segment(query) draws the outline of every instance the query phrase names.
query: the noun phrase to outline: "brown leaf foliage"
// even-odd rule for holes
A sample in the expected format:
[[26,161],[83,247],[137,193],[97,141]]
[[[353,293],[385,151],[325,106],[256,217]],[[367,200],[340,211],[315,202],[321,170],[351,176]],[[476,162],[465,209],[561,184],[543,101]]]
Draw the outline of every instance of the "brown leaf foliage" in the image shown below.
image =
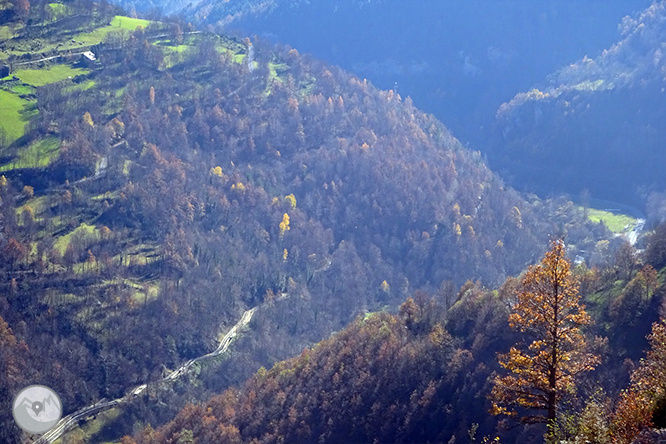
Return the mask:
[[496,377],[491,395],[494,414],[504,414],[518,417],[518,408],[548,412],[546,417],[542,413],[526,415],[519,419],[523,422],[545,422],[554,419],[558,406],[564,395],[575,391],[575,378],[581,373],[593,369],[598,362],[598,357],[586,352],[587,343],[580,329],[592,322],[579,301],[578,284],[571,272],[569,260],[565,257],[565,245],[560,239],[552,242],[551,249],[538,265],[530,267],[525,274],[509,319],[510,328],[524,332],[533,341],[526,347],[512,347],[508,354],[499,355],[499,364],[511,373]]

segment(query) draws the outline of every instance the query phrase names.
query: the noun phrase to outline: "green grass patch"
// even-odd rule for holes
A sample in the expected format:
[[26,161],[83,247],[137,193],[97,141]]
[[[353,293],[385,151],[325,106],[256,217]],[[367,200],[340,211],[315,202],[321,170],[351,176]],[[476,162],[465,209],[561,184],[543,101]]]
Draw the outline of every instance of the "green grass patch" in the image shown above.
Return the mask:
[[15,29],[9,26],[0,26],[0,40],[7,40],[12,39],[15,35]]
[[155,282],[149,282],[139,283],[131,281],[126,279],[124,282],[129,288],[130,286],[132,292],[131,299],[135,304],[141,304],[157,299],[159,292],[159,283]]
[[92,80],[87,80],[87,81],[64,88],[64,92],[70,93],[76,91],[86,91],[92,88],[96,85],[96,82]]
[[282,81],[282,75],[289,70],[289,66],[284,63],[269,63],[268,66],[270,74],[270,79],[276,79]]
[[187,44],[174,45],[172,40],[156,40],[152,44],[159,47],[163,49],[170,50],[174,52],[182,52],[191,47],[191,45]]
[[84,301],[84,298],[70,293],[62,293],[59,291],[54,289],[46,292],[44,296],[40,298],[40,302],[46,304],[50,306],[57,306],[66,305],[74,303],[79,303]]
[[95,231],[95,226],[83,223],[71,232],[66,235],[59,237],[54,244],[54,248],[58,249],[61,254],[64,254],[70,242],[73,235],[80,233],[84,233],[88,235],[92,235]]
[[115,423],[124,411],[120,408],[113,408],[89,417],[87,421],[79,427],[76,427],[63,436],[63,438],[56,440],[54,444],[60,444],[72,442],[79,443],[112,444],[118,443],[114,438],[105,435],[108,434],[107,425]]
[[115,16],[108,26],[99,28],[91,32],[78,34],[78,35],[74,37],[74,40],[90,45],[95,45],[101,43],[109,32],[122,30],[133,31],[140,26],[146,27],[151,23],[150,21],[141,19],[135,19],[123,16]]
[[108,191],[102,194],[97,195],[90,198],[91,201],[97,201],[110,200],[114,199],[118,197],[120,193],[120,191],[116,190],[117,191],[110,192]]
[[191,48],[191,46],[187,45],[168,46],[164,45],[155,45],[161,49],[164,55],[164,66],[167,68],[171,68],[179,63],[181,63],[183,59],[180,55],[186,50]]
[[52,17],[55,20],[59,19],[71,14],[70,8],[64,4],[60,3],[49,3],[47,6]]
[[302,97],[305,97],[311,94],[314,90],[315,85],[316,83],[316,79],[312,76],[308,76],[305,81],[301,82],[299,86],[300,93]]
[[588,218],[592,221],[598,223],[603,220],[606,226],[612,231],[616,233],[621,233],[627,231],[627,232],[632,230],[636,223],[636,219],[623,214],[616,214],[606,211],[594,209],[588,209]]
[[17,94],[22,95],[26,95],[31,94],[34,92],[34,88],[29,85],[21,84],[20,85],[16,85],[11,87],[11,91]]
[[48,166],[56,158],[59,153],[60,147],[60,139],[56,137],[50,137],[34,142],[28,146],[20,148],[17,153],[14,161],[9,164],[0,166],[0,172],[14,169],[27,168],[40,168]]
[[190,48],[192,47],[188,45],[177,45],[175,46],[169,46],[168,48],[173,51],[176,52],[181,53]]
[[120,254],[113,257],[114,262],[120,261],[122,256],[124,266],[125,265],[144,265],[153,261],[155,256],[159,255],[159,245],[144,244],[134,245],[124,251]]
[[35,216],[38,216],[46,211],[50,206],[50,200],[49,196],[39,196],[31,199],[19,208],[16,208],[16,213],[18,217],[22,213],[26,206],[30,206],[34,212]]
[[0,90],[0,128],[4,130],[7,140],[10,143],[24,135],[24,128],[29,119],[35,113],[30,111],[29,105],[34,102],[22,99],[17,95],[7,91]]
[[84,44],[89,45],[96,45],[102,42],[106,36],[109,32],[118,30],[118,28],[107,26],[105,27],[99,28],[91,32],[78,34],[73,39]]
[[60,81],[72,76],[72,78],[78,75],[87,74],[91,71],[81,68],[73,68],[69,65],[61,64],[59,65],[55,65],[47,69],[30,69],[18,70],[13,74],[20,78],[25,83],[35,86],[40,86]]
[[245,59],[247,55],[245,54],[236,54],[233,56],[233,60],[237,63],[242,64]]
[[124,16],[115,16],[110,25],[117,28],[126,29],[133,31],[140,26],[146,28],[151,22],[151,21],[143,19],[132,18]]

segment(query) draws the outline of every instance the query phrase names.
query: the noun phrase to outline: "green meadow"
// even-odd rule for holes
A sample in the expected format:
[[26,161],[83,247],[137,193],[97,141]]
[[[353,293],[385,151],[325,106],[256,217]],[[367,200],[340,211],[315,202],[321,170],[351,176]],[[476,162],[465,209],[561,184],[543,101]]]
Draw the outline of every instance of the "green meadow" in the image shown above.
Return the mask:
[[0,129],[5,131],[6,141],[10,143],[24,135],[24,127],[33,113],[29,107],[33,102],[21,98],[17,95],[4,90],[0,90]]
[[626,231],[630,231],[636,223],[636,219],[623,214],[616,214],[606,211],[595,209],[588,209],[588,215],[589,219],[598,223],[602,221],[612,232],[619,233]]
[[73,78],[78,75],[87,74],[91,71],[81,68],[74,68],[66,64],[51,65],[48,69],[29,69],[17,70],[13,75],[17,76],[22,82],[35,86],[42,86],[50,83],[54,83],[71,77]]
[[48,166],[55,158],[59,154],[60,146],[60,139],[56,137],[50,137],[34,142],[28,146],[19,149],[14,160],[8,164],[0,166],[0,172],[21,168],[39,168]]

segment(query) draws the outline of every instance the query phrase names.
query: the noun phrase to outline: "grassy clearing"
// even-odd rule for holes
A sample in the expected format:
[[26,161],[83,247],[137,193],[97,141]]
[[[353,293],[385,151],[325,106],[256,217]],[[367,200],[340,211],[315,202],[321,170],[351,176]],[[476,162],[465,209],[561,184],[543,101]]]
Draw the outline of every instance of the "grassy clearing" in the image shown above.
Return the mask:
[[180,53],[181,53],[190,48],[192,47],[188,45],[177,45],[175,46],[169,46],[163,47],[173,52]]
[[155,282],[135,282],[127,279],[123,282],[129,287],[131,287],[132,291],[131,300],[136,304],[141,304],[157,299],[159,292],[159,283]]
[[86,74],[90,72],[89,70],[81,68],[74,68],[69,65],[61,64],[59,65],[54,65],[47,69],[30,69],[18,70],[13,74],[20,78],[25,83],[35,86],[42,86],[50,83],[54,83],[68,78]]
[[34,102],[22,99],[17,95],[7,91],[0,90],[0,128],[4,130],[8,141],[10,143],[24,135],[24,128],[29,119],[32,115],[28,109],[29,105]]
[[172,52],[182,52],[191,47],[191,45],[187,44],[174,45],[173,41],[169,40],[156,40],[152,44],[168,51],[169,50]]
[[26,95],[31,94],[36,90],[32,87],[28,85],[22,84],[21,85],[17,85],[10,87],[11,91],[17,94],[22,95]]
[[50,137],[34,142],[28,146],[19,149],[13,163],[0,166],[0,172],[14,169],[27,168],[40,168],[48,166],[59,154],[60,146],[60,139],[56,137]]
[[616,233],[620,233],[632,230],[636,223],[636,219],[623,214],[618,214],[596,209],[588,209],[588,216],[591,221],[598,223],[603,220],[606,226],[612,231]]
[[143,265],[149,263],[153,258],[159,254],[159,245],[143,244],[135,245],[125,250],[120,254],[113,257],[114,262],[122,260],[124,265]]
[[101,43],[109,32],[122,30],[133,31],[140,26],[146,27],[151,23],[150,21],[141,19],[135,19],[123,16],[115,16],[108,26],[102,27],[88,33],[82,33],[75,36],[74,40],[90,45],[95,45]]
[[0,40],[7,40],[12,39],[15,35],[15,31],[12,27],[8,26],[0,26]]
[[95,226],[89,225],[83,223],[71,232],[66,235],[59,237],[54,244],[54,248],[58,249],[61,254],[64,254],[70,242],[73,235],[80,233],[90,235],[94,234],[95,230]]
[[305,97],[311,94],[314,90],[315,85],[316,83],[316,79],[312,76],[311,75],[307,77],[305,81],[301,82],[299,86],[300,86],[299,90],[302,97]]
[[61,3],[50,3],[47,5],[54,20],[59,19],[71,14],[71,11],[69,7]]
[[98,435],[105,432],[104,428],[118,419],[123,413],[122,409],[118,408],[113,408],[96,415],[84,424],[70,431],[60,439],[55,441],[55,444],[74,443],[80,443],[113,444],[117,441],[106,441],[111,437],[101,436]]
[[141,26],[145,28],[152,22],[148,20],[132,18],[124,16],[115,16],[110,25],[113,27],[131,30],[132,31]]
[[95,45],[100,43],[103,41],[107,34],[113,31],[116,31],[120,28],[110,26],[99,28],[91,32],[78,34],[73,38],[78,42],[82,42],[87,45]]
[[64,88],[65,93],[70,93],[76,91],[86,91],[92,88],[96,85],[96,82],[92,80],[87,80],[87,81]]
[[184,45],[169,46],[167,42],[161,42],[159,43],[155,42],[153,44],[161,49],[164,55],[164,64],[166,68],[171,68],[182,61],[182,57],[180,55],[185,51],[191,48],[191,46],[183,44]]
[[28,205],[37,217],[36,219],[40,221],[39,215],[43,213],[50,208],[51,201],[49,196],[39,196],[31,199],[20,207],[16,208],[16,213],[18,217],[21,214]]
[[270,80],[277,79],[282,82],[282,75],[289,70],[289,66],[284,63],[269,63],[268,66],[270,74]]
[[48,305],[52,307],[57,306],[83,302],[85,298],[69,293],[62,293],[57,290],[47,291],[44,296],[40,298],[40,302]]
[[115,199],[119,196],[120,192],[121,191],[115,190],[117,191],[110,192],[108,191],[102,194],[97,195],[89,198],[92,201],[101,201],[106,200]]

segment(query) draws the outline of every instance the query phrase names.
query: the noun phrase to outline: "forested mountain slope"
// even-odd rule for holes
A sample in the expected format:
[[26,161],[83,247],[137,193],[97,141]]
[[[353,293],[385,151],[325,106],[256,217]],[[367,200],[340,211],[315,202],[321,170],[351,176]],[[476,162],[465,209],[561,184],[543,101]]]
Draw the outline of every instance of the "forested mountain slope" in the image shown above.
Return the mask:
[[[447,310],[442,299],[417,292],[401,306],[397,315],[374,313],[358,318],[342,331],[291,359],[278,363],[268,371],[262,368],[242,386],[230,389],[205,403],[186,407],[174,419],[156,431],[149,427],[134,435],[137,443],[157,444],[192,440],[205,443],[426,442],[449,442],[470,439],[482,442],[482,436],[501,436],[501,442],[531,443],[542,442],[545,427],[492,417],[489,396],[494,375],[506,373],[497,363],[497,355],[524,341],[528,335],[509,329],[507,319],[512,303],[521,284],[518,279],[510,278],[495,292],[469,282],[462,287],[453,306]],[[646,337],[666,308],[664,288],[666,225],[650,238],[645,255],[639,255],[627,244],[600,268],[575,267],[574,274],[581,283],[580,292],[594,322],[585,332],[592,345],[590,349],[601,357],[599,368],[579,379],[560,410],[558,437],[576,442],[620,443],[642,427],[622,404],[631,371],[639,366],[649,345]],[[654,424],[662,428],[665,423],[659,405],[644,401],[639,409],[654,417]],[[664,394],[643,384],[632,387],[658,399]],[[652,365],[665,366],[663,352]],[[628,423],[637,427],[627,435]],[[652,380],[652,388],[662,383]],[[662,269],[658,274],[652,265]]]
[[[1,400],[8,407],[12,390],[29,382],[46,384],[59,392],[68,413],[99,399],[121,397],[127,389],[161,377],[186,360],[214,349],[216,336],[246,308],[272,301],[276,304],[255,321],[257,330],[271,339],[247,343],[235,372],[208,379],[208,387],[219,389],[342,328],[358,314],[384,306],[395,307],[417,288],[453,303],[456,286],[473,277],[491,286],[520,271],[543,251],[549,234],[566,235],[573,251],[595,252],[596,241],[609,235],[603,226],[589,222],[581,211],[566,200],[541,201],[534,195],[527,200],[506,186],[484,164],[480,155],[463,147],[438,120],[416,109],[410,100],[287,48],[275,48],[192,30],[182,23],[146,22],[123,16],[107,4],[66,2],[48,6],[36,2],[21,14],[12,3],[3,59],[13,70],[1,83],[2,94],[20,105],[15,109],[1,109],[17,123],[16,139],[4,140],[0,156],[0,269],[4,277],[0,289],[0,314],[13,333],[3,334],[7,352],[30,371],[14,371]],[[7,441],[17,438],[7,426]]]
[[[664,171],[666,160],[663,142],[666,137],[666,92],[666,69],[664,56],[666,36],[666,3],[659,1],[633,17],[626,17],[619,26],[621,39],[597,57],[585,58],[552,74],[540,88],[519,94],[498,109],[492,136],[488,143],[490,162],[505,173],[511,184],[541,193],[555,192],[563,189],[575,195],[587,188],[594,197],[619,201],[641,207],[651,191],[663,191],[666,186]],[[543,181],[544,175],[551,175],[558,180]]]
[[[486,153],[483,135],[489,131],[497,108],[519,92],[528,90],[542,82],[544,77],[563,66],[586,55],[594,57],[617,40],[617,25],[623,17],[650,5],[651,0],[629,0],[614,2],[595,0],[562,2],[557,0],[534,2],[519,0],[503,0],[490,2],[483,0],[446,1],[422,0],[415,2],[372,0],[232,0],[226,1],[202,0],[180,3],[181,13],[194,23],[223,26],[228,30],[239,30],[244,35],[256,34],[273,42],[284,43],[332,64],[338,65],[362,78],[366,77],[382,89],[392,89],[397,81],[401,95],[412,97],[417,107],[433,114],[450,128],[459,140]],[[164,12],[172,12],[179,2],[117,0],[125,7],[134,6],[139,12],[148,13],[152,7],[164,6]]]

